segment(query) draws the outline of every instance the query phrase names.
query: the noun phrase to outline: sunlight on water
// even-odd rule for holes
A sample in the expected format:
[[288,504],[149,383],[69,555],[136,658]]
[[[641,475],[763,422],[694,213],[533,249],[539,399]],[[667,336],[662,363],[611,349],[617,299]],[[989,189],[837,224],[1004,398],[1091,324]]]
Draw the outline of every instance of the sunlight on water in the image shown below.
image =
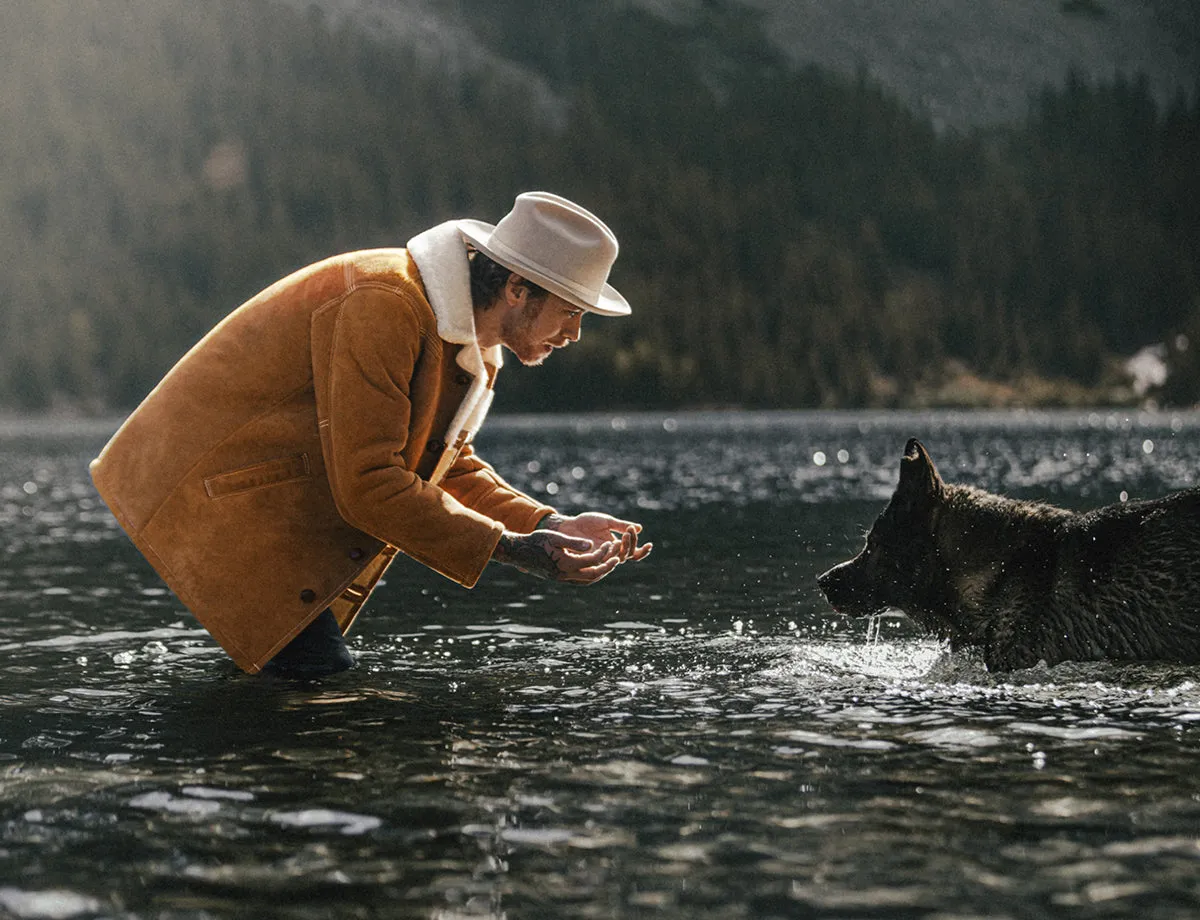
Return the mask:
[[19,918],[43,918],[43,920],[66,920],[76,917],[93,915],[102,908],[102,903],[97,899],[62,890],[24,891],[18,888],[8,887],[0,887],[0,906],[12,916]]

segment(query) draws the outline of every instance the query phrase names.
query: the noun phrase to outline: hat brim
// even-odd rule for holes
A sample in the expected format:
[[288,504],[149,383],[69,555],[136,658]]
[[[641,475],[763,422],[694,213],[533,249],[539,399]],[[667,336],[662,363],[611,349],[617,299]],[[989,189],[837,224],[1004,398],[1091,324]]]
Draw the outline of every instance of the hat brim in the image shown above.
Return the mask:
[[477,249],[496,262],[579,308],[603,316],[623,316],[631,314],[631,308],[627,301],[612,285],[605,283],[594,303],[556,281],[542,274],[534,264],[526,263],[511,254],[499,254],[490,248],[489,241],[495,226],[483,221],[468,219],[461,219],[455,222],[461,233]]

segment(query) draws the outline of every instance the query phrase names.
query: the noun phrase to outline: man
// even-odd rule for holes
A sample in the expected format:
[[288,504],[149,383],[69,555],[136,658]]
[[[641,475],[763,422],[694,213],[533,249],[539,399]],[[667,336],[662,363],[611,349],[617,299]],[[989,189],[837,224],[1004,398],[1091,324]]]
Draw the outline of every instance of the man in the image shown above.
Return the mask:
[[503,347],[525,364],[538,364],[555,349],[579,340],[582,314],[627,315],[630,305],[606,280],[619,248],[612,232],[589,211],[557,195],[532,191],[518,196],[511,212],[495,226],[474,220],[449,221],[418,235],[403,249],[368,250],[332,257],[286,276],[231,313],[186,354],[130,416],[90,467],[95,485],[127,533],[168,585],[242,669],[310,676],[342,671],[353,663],[342,638],[397,551],[470,588],[489,561],[507,564],[538,576],[586,584],[602,578],[623,562],[643,559],[652,545],[638,546],[640,525],[593,512],[569,517],[513,488],[473,452],[471,440],[487,412]]

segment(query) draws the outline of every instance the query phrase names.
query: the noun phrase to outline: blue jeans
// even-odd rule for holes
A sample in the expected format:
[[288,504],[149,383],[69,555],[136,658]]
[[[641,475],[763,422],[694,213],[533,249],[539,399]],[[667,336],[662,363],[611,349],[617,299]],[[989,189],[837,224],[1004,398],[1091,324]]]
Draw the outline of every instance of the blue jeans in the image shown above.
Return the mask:
[[307,678],[326,676],[350,669],[354,663],[338,624],[331,610],[326,609],[319,615],[269,662],[263,667],[263,672],[280,676]]

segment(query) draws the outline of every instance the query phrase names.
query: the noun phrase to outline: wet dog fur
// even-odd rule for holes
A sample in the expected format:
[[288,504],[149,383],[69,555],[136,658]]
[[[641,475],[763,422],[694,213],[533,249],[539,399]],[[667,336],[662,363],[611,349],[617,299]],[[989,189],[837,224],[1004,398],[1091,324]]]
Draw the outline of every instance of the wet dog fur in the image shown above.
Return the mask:
[[952,648],[977,648],[990,671],[1003,671],[1071,660],[1160,661],[1200,663],[1200,489],[1185,490],[1154,500],[1115,504],[1079,513],[1042,503],[1005,498],[974,487],[944,483],[922,443],[912,438],[906,445],[896,492],[875,522],[860,554],[820,575],[817,582],[832,606],[842,614],[867,616],[892,607],[900,609],[927,631],[948,640]]

